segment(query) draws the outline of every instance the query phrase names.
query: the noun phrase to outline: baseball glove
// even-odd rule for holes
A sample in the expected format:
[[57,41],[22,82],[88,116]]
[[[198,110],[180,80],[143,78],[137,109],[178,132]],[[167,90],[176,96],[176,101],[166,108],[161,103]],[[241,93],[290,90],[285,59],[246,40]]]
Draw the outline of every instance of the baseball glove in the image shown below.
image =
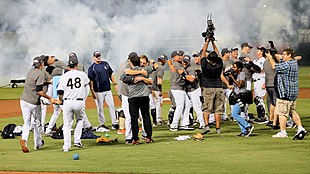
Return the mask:
[[193,135],[194,140],[199,141],[203,139],[203,135],[200,133],[195,133],[197,134]]
[[107,143],[114,142],[118,142],[118,138],[113,139],[115,140],[110,140],[110,139],[104,136],[101,137],[96,139],[96,142],[99,143]]

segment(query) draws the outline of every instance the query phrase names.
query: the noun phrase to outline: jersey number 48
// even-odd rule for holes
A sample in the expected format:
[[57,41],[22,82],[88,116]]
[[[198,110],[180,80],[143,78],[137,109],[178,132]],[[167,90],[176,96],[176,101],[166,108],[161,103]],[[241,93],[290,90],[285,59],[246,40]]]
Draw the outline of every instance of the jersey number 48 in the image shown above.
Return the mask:
[[73,87],[78,88],[82,87],[81,86],[81,79],[78,77],[77,76],[74,80],[71,78],[69,78],[67,83],[67,87],[71,87],[69,88],[73,89]]

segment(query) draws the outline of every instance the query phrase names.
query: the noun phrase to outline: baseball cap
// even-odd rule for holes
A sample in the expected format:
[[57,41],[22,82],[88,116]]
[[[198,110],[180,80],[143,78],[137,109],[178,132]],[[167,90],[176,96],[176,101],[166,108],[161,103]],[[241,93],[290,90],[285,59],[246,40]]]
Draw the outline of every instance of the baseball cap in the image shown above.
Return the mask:
[[184,52],[182,51],[176,50],[171,53],[171,58],[174,58],[176,56],[180,56],[184,54]]
[[42,62],[43,64],[43,61],[45,56],[37,56],[33,59],[33,63],[32,66],[38,67]]
[[245,47],[249,47],[251,50],[253,47],[254,46],[250,46],[247,42],[245,42],[241,44],[241,48]]
[[193,52],[192,56],[195,57],[197,57],[201,55],[200,53],[196,51],[197,52]]
[[191,61],[191,57],[189,55],[185,55],[183,59],[183,62],[187,62],[187,63]]
[[101,53],[99,51],[95,51],[93,54],[93,56],[97,58],[101,56]]
[[227,48],[223,48],[221,52],[222,56],[223,55],[227,53],[230,53],[232,51]]
[[237,50],[238,51],[239,50],[236,46],[235,48],[231,48],[231,51],[236,51]]
[[70,53],[69,54],[69,58],[72,57],[76,57],[77,59],[77,57],[76,53],[72,52]]
[[68,63],[68,65],[77,65],[79,63],[78,60],[77,56],[76,55],[74,56],[69,56]]
[[158,60],[168,60],[168,57],[165,55],[160,55],[158,58]]
[[133,57],[139,57],[137,53],[136,52],[132,52],[128,55],[128,59],[132,58]]
[[260,51],[265,52],[266,50],[266,48],[264,47],[257,47],[257,50],[262,50]]

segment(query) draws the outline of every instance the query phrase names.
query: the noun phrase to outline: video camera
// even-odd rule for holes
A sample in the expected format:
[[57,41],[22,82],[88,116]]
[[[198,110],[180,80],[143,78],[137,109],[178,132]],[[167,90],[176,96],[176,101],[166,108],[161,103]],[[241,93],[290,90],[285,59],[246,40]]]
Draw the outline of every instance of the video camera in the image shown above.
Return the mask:
[[270,54],[275,61],[276,62],[278,63],[278,61],[275,56],[275,54],[279,53],[278,52],[274,45],[273,41],[268,41],[268,42],[270,46],[270,48],[268,49],[266,49],[266,53],[270,53]]
[[206,39],[205,40],[206,42],[208,38],[211,41],[215,41],[214,33],[215,29],[212,19],[212,14],[209,14],[207,17],[206,23],[207,25],[206,31],[202,33],[202,37]]

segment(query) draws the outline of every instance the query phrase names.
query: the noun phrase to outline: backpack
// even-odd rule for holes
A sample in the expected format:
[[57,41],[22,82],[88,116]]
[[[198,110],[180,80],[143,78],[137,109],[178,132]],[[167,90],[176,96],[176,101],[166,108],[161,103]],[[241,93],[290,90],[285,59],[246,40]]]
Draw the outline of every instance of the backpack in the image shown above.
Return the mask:
[[63,130],[62,129],[63,125],[62,125],[55,131],[53,131],[51,138],[56,139],[63,139],[64,138],[63,135]]
[[4,139],[15,138],[14,134],[13,132],[16,126],[16,124],[10,124],[6,125],[1,133],[2,138]]

